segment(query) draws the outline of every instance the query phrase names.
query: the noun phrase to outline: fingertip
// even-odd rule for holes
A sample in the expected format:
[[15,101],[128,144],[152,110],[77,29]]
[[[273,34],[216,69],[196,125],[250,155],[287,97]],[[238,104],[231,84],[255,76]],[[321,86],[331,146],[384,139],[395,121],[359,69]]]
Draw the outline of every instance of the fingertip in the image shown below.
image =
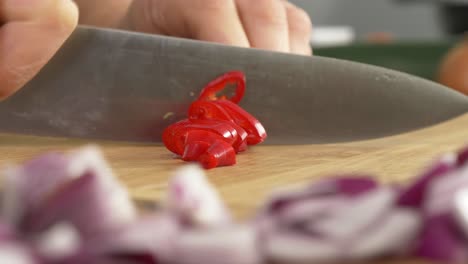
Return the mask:
[[54,4],[52,8],[45,14],[41,17],[49,27],[54,29],[57,34],[62,34],[66,36],[70,35],[74,31],[78,24],[79,18],[79,11],[78,7],[74,1],[70,0],[54,0]]
[[239,15],[251,46],[256,48],[281,52],[289,52],[290,48],[288,38],[288,29],[287,16],[285,8],[281,1],[275,0],[257,0],[254,5],[251,0],[237,0]]
[[192,1],[190,8],[190,11],[188,7],[185,16],[189,37],[199,40],[246,48],[251,46],[237,11],[236,5],[233,0],[205,0],[201,1]]
[[78,9],[75,3],[70,0],[51,0],[47,1],[43,1],[40,7],[38,1],[31,1],[38,10],[28,10],[23,1],[6,1],[9,5],[20,2],[25,5],[19,5],[17,10],[9,6],[4,6],[10,8],[4,10],[9,11],[9,19],[1,28],[0,33],[0,82],[2,85],[0,88],[0,100],[3,100],[13,94],[35,76],[44,65],[49,61],[70,35],[76,27],[78,23]]
[[61,1],[62,3],[62,12],[60,12],[62,15],[62,20],[66,31],[71,32],[75,29],[78,24],[79,18],[79,9],[77,5],[74,1],[70,0],[65,0],[67,1]]
[[6,89],[0,89],[0,102],[6,100],[12,93],[13,92]]
[[288,20],[288,25],[290,46],[291,52],[296,54],[305,55],[312,55],[313,51],[311,46],[310,41],[312,35],[313,27],[312,21],[308,13],[303,9],[287,1],[283,0],[284,6],[285,4]]

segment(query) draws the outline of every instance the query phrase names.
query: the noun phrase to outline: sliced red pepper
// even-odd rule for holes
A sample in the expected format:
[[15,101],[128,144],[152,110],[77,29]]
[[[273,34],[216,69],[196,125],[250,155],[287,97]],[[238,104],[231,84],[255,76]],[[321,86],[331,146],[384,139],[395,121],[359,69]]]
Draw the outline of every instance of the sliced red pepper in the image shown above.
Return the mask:
[[222,137],[212,132],[201,130],[192,130],[188,132],[185,143],[185,149],[182,158],[185,161],[197,161],[201,163],[204,168],[209,169],[220,166],[234,165],[236,162],[235,152],[231,144],[224,141]]
[[[169,150],[181,156],[184,161],[199,161],[206,169],[222,166],[232,165],[236,163],[235,153],[247,150],[247,145],[253,145],[262,142],[267,136],[264,128],[258,120],[240,107],[238,104],[244,96],[245,90],[245,77],[242,72],[234,71],[226,74],[209,83],[202,91],[197,101],[193,102],[188,111],[188,119],[176,123],[168,127],[163,133],[163,142]],[[224,96],[218,98],[217,93],[223,90],[230,83],[236,83],[236,89],[235,95],[228,99]]]
[[234,122],[234,120],[226,109],[224,109],[222,105],[216,104],[217,101],[195,101],[190,105],[188,113],[190,120],[222,120],[227,121]]
[[213,143],[210,147],[204,154],[200,156],[199,161],[203,166],[204,168],[209,169],[222,166],[228,166],[236,164],[236,155],[234,149],[230,145],[225,142],[221,140],[217,140],[217,141]]
[[226,100],[210,101],[197,101],[192,104],[189,109],[189,119],[193,122],[199,122],[199,120],[217,120],[228,121],[232,123],[232,127],[236,130],[238,135],[238,139],[233,145],[234,149],[238,152],[246,150],[244,148],[240,148],[241,144],[245,141],[248,136],[247,131],[243,127],[239,126],[231,116],[227,110],[221,105],[216,103],[219,101],[225,101],[234,104],[231,102]]
[[199,157],[207,151],[210,146],[210,143],[202,141],[193,141],[187,140],[187,144],[186,144],[184,152],[182,156],[182,160],[187,161],[198,161]]
[[219,100],[215,102],[212,102],[219,105],[225,110],[229,113],[230,117],[234,120],[234,122],[247,131],[248,134],[247,139],[247,144],[252,145],[258,144],[264,141],[267,136],[266,131],[262,124],[254,117],[246,111],[239,106],[229,101],[225,100]]
[[237,130],[232,126],[232,123],[224,121],[208,120],[198,120],[197,122],[193,122],[189,120],[182,120],[170,126],[164,130],[162,138],[163,138],[163,142],[168,149],[172,152],[179,155],[183,155],[185,149],[186,139],[189,132],[195,130],[201,130],[208,131],[215,134],[220,136],[224,141],[231,145],[233,145],[240,140]]
[[[241,101],[244,95],[245,91],[245,86],[246,81],[245,76],[242,72],[238,71],[231,71],[217,78],[211,82],[206,85],[199,96],[198,100],[217,100],[219,99],[216,94],[224,89],[230,83],[236,83],[236,90],[235,95],[228,99],[237,105]],[[226,97],[222,97],[223,99]]]

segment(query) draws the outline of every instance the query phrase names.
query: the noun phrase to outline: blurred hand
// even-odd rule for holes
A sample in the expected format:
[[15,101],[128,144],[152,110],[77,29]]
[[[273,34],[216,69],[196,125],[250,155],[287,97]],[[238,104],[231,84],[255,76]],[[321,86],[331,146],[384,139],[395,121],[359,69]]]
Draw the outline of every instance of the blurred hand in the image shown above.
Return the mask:
[[312,28],[311,21],[307,13],[303,10],[285,0],[134,0],[122,25],[125,29],[194,39],[244,47],[251,47],[276,51],[310,55],[311,51],[309,42]]
[[72,0],[0,0],[0,99],[3,99],[12,94],[20,88],[36,75],[41,68],[49,61],[59,48],[69,36],[76,26],[78,19],[78,10]]

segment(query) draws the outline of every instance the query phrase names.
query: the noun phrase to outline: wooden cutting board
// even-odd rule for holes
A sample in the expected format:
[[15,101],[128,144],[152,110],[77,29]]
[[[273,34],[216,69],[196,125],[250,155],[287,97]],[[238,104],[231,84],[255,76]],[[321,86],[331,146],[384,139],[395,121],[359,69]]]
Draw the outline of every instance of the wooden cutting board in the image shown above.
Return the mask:
[[[468,143],[468,114],[432,127],[396,136],[372,140],[339,144],[284,146],[257,146],[238,156],[238,164],[232,167],[218,168],[206,172],[211,180],[218,188],[226,202],[239,218],[246,217],[260,204],[272,189],[287,185],[304,183],[338,173],[367,173],[385,182],[393,181],[404,182],[416,176],[431,160],[448,151],[455,151]],[[65,150],[92,143],[99,144],[118,176],[129,188],[134,198],[141,200],[157,200],[164,194],[166,183],[172,172],[184,163],[173,157],[163,146],[157,145],[105,142],[91,142],[80,140],[43,138],[8,135],[0,135],[0,166],[10,163],[17,163],[46,151],[55,150]],[[417,262],[404,262],[413,264]]]

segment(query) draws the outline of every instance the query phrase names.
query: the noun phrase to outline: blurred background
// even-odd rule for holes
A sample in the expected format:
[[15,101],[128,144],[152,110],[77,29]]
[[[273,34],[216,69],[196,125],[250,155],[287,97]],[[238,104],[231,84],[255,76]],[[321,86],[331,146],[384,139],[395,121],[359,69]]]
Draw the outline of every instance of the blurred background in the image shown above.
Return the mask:
[[[468,45],[465,40],[464,32],[468,31],[468,0],[290,0],[305,9],[311,16],[314,24],[314,35],[311,41],[316,55],[326,56],[351,60],[372,64],[410,73],[425,78],[442,82],[445,76],[441,76],[442,68],[449,68],[448,72],[453,72],[453,68],[466,68],[457,79],[460,84],[444,83],[448,86],[458,86],[464,83],[465,87],[457,88],[468,91]],[[458,53],[459,59],[454,63],[452,58],[454,53]],[[460,52],[460,46],[465,43],[465,49]],[[450,57],[451,65],[446,65]],[[459,53],[465,54],[463,58]]]

